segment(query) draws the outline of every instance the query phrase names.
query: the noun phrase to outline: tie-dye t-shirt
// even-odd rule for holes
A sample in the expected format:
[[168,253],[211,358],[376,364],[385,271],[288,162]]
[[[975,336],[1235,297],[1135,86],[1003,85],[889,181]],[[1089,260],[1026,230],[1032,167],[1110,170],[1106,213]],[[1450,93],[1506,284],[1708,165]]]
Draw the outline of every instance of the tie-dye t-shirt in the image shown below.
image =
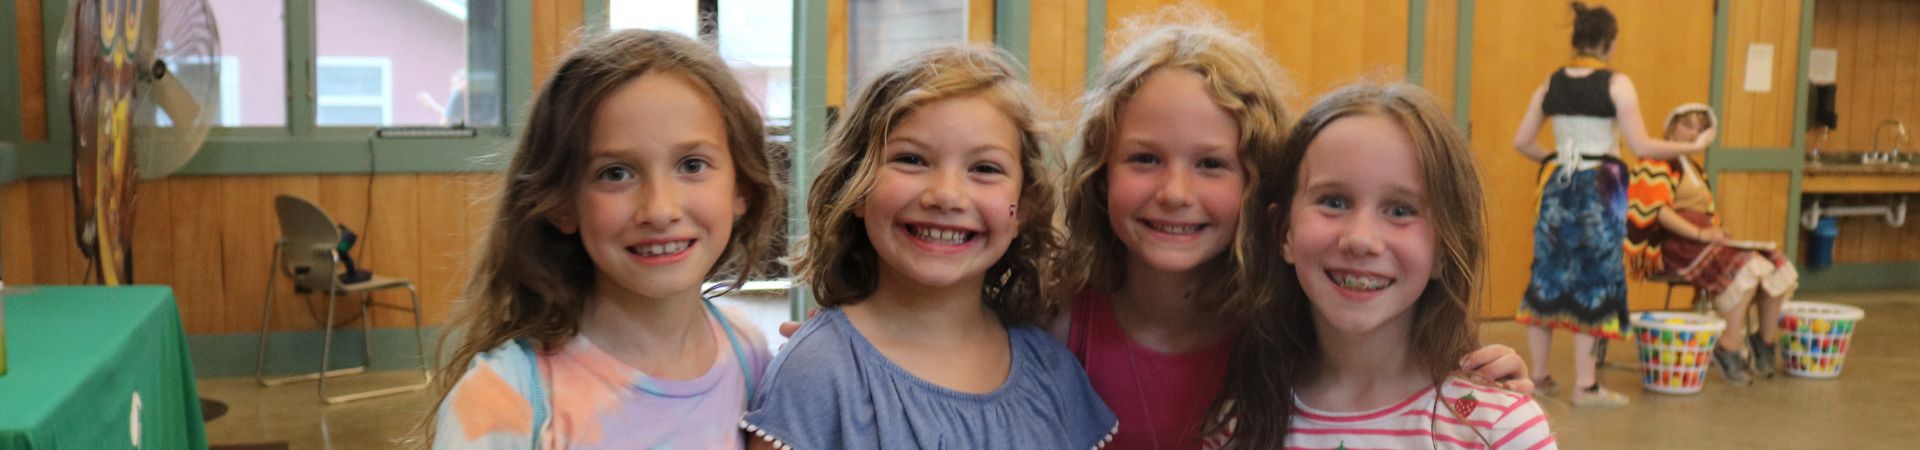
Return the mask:
[[[738,358],[719,321],[709,320],[717,349],[714,364],[701,376],[683,381],[653,378],[613,358],[581,335],[555,352],[537,356],[541,380],[535,380],[528,354],[516,341],[479,355],[439,407],[433,448],[526,449],[532,446],[533,408],[526,393],[539,382],[548,404],[548,421],[541,425],[539,448],[706,449],[745,447],[738,427],[749,395]],[[737,314],[726,312],[753,377],[758,378],[771,358],[765,338]]]

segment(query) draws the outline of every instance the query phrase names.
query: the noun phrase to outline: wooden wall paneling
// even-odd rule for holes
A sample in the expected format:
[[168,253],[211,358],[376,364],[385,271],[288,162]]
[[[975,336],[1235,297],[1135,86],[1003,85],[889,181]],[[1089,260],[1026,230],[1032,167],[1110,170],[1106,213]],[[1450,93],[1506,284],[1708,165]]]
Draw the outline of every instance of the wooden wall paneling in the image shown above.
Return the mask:
[[1873,129],[1880,121],[1880,104],[1883,90],[1892,87],[1883,85],[1882,75],[1887,67],[1875,45],[1881,38],[1883,23],[1877,19],[1884,16],[1887,2],[1869,1],[1862,3],[1861,16],[1855,20],[1854,30],[1858,35],[1855,47],[1848,50],[1859,53],[1860,70],[1856,74],[1856,88],[1860,94],[1857,98],[1857,102],[1849,107],[1855,118],[1852,135],[1854,147],[1864,150],[1871,146]]
[[1750,125],[1754,123],[1754,108],[1749,105],[1751,99],[1741,87],[1748,57],[1748,46],[1757,34],[1751,18],[1756,12],[1756,8],[1749,2],[1733,2],[1729,7],[1727,60],[1723,111],[1719,111],[1722,118],[1721,145],[1727,147],[1748,147],[1754,141]]
[[[1363,28],[1359,30],[1347,30],[1339,35],[1322,36],[1330,40],[1339,40],[1342,35],[1349,36],[1358,31],[1363,38],[1363,50],[1357,71],[1362,79],[1379,83],[1391,83],[1404,81],[1408,50],[1407,45],[1409,6],[1407,0],[1368,0],[1364,2],[1353,2],[1362,5]],[[1357,81],[1350,79],[1342,83]]]
[[[222,260],[223,212],[226,208],[224,198],[226,191],[221,188],[221,177],[192,176],[168,178],[168,206],[171,210],[171,221],[168,225],[172,255],[170,279],[187,333],[198,334],[227,332],[225,275],[245,270],[262,271],[268,269],[265,263],[252,267],[225,267]],[[259,320],[258,309],[251,314],[236,313]],[[265,290],[263,285],[255,291],[255,296],[264,295]]]
[[1848,108],[1861,102],[1861,85],[1858,78],[1867,71],[1860,64],[1860,55],[1857,51],[1861,35],[1856,25],[1849,23],[1858,17],[1862,3],[1854,1],[1817,2],[1837,4],[1838,15],[1835,28],[1839,29],[1835,44],[1838,55],[1836,109],[1841,114],[1839,124],[1830,139],[1834,149],[1865,150],[1865,143],[1854,143],[1855,129],[1862,128],[1856,123],[1863,119],[1855,116]]
[[135,212],[132,247],[133,253],[133,283],[138,284],[170,284],[173,267],[171,229],[170,187],[167,179],[140,182],[136,187]]
[[26,141],[45,141],[49,139],[48,120],[46,113],[45,76],[43,69],[45,61],[42,18],[42,2],[34,0],[15,0],[15,32],[18,46],[19,66],[11,69],[19,71],[22,106],[22,122]]
[[[1781,148],[1791,146],[1794,111],[1795,80],[1797,76],[1799,6],[1790,2],[1734,2],[1729,39],[1729,64],[1724,115],[1727,119],[1722,146],[1738,148]],[[1753,43],[1773,44],[1774,48],[1773,83],[1769,92],[1750,93],[1744,90],[1748,50]]]
[[273,244],[280,236],[274,205],[274,194],[270,176],[251,175],[216,177],[224,204],[215,214],[221,220],[218,253],[222,272],[223,294],[218,298],[225,311],[224,320],[218,332],[227,333],[257,330],[260,320],[260,310],[269,274],[264,271],[270,264]]
[[534,80],[533,86],[538,90],[555,69],[560,59],[575,42],[578,31],[583,23],[583,1],[547,1],[533,3],[532,14],[532,72]]
[[[1367,48],[1365,39],[1353,39],[1353,29],[1366,29],[1366,4],[1359,2],[1317,2],[1312,28],[1311,44],[1315,47],[1310,59],[1302,61],[1281,61],[1282,65],[1301,68],[1299,81],[1308,98],[1313,98],[1347,83],[1357,80],[1366,58],[1364,54]],[[1347,74],[1342,69],[1354,71]]]
[[18,180],[0,187],[0,269],[5,270],[0,275],[0,279],[18,284],[37,284],[33,254],[36,237],[35,228],[31,219],[36,216],[29,183]]
[[36,239],[31,243],[36,284],[74,284],[82,281],[86,265],[84,257],[79,253],[75,239],[72,184],[69,178],[40,178],[23,181],[28,186],[35,216],[31,226]]
[[[1920,2],[1902,2],[1903,10],[1900,16],[1903,20],[1897,28],[1902,31],[1899,44],[1894,47],[1895,54],[1900,56],[1898,63],[1900,74],[1898,85],[1900,89],[1898,95],[1900,100],[1895,106],[1904,107],[1893,112],[1908,127],[1909,140],[1904,149],[1920,149],[1914,145],[1913,139],[1916,133],[1920,133],[1920,52],[1914,49],[1920,49]],[[1916,249],[1916,253],[1920,253],[1920,245],[1910,247]]]
[[[378,275],[407,279],[418,283],[422,256],[419,237],[420,225],[419,179],[422,175],[406,174],[375,177],[373,197],[373,215],[369,220],[368,231],[362,235],[366,248],[366,267]],[[374,325],[378,327],[411,326],[412,317],[404,313],[386,309],[375,309],[374,314]],[[376,295],[376,301],[391,305],[410,305],[406,293],[398,290],[387,290]]]
[[1899,119],[1913,128],[1920,119],[1920,75],[1920,52],[1911,51],[1920,44],[1920,3],[1905,1],[1829,0],[1816,3],[1815,47],[1836,49],[1838,55],[1837,80],[1839,91],[1836,107],[1842,123],[1824,148],[1847,151],[1867,151],[1873,144],[1875,126],[1887,118]]
[[[418,230],[416,234],[419,251],[418,276],[415,280],[422,295],[422,321],[437,323],[444,319],[446,310],[459,286],[462,263],[468,261],[465,219],[465,190],[458,175],[430,175],[422,174],[418,183]],[[388,298],[398,304],[403,304],[405,298]],[[412,319],[401,317],[403,321]]]
[[1309,81],[1309,67],[1301,64],[1311,60],[1319,49],[1314,45],[1313,38],[1315,29],[1311,21],[1302,19],[1314,16],[1321,2],[1298,1],[1268,4],[1264,16],[1260,17],[1262,33],[1260,44],[1281,68],[1294,92],[1284,100],[1295,117],[1304,112],[1319,91]]
[[1030,78],[1041,100],[1044,121],[1054,130],[1064,134],[1075,116],[1074,103],[1083,91],[1085,68],[1085,0],[1032,2],[1031,31],[1029,45],[1029,72]]
[[[992,45],[995,41],[995,19],[996,9],[995,0],[967,0],[967,27],[966,38],[969,43],[987,45]],[[1035,27],[1038,28],[1039,10],[1054,2],[1043,1],[1033,3]]]
[[[826,92],[825,99],[827,107],[840,107],[846,104],[848,85],[849,20],[848,0],[827,0],[828,4],[827,22],[826,83]],[[991,36],[992,27],[990,23],[985,27],[986,35]],[[980,31],[970,28],[970,34]],[[989,14],[991,18],[991,8],[988,7]]]

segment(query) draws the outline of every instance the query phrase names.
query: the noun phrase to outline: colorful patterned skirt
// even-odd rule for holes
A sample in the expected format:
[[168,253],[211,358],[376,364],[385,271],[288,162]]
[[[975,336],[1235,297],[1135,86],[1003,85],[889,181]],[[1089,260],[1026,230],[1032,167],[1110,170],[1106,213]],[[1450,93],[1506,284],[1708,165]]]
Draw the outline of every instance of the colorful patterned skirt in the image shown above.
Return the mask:
[[1535,237],[1534,256],[1530,280],[1515,320],[1528,325],[1563,329],[1609,339],[1622,338],[1628,323],[1626,279],[1622,255],[1626,229],[1625,166],[1617,159],[1605,158],[1600,166],[1563,176],[1551,166],[1546,170]]

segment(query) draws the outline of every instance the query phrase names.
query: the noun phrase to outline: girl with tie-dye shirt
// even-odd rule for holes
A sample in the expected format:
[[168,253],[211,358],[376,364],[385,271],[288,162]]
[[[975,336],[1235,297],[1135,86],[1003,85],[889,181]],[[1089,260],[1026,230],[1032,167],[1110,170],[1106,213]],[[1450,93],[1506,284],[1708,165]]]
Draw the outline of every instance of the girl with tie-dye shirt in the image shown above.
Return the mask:
[[703,282],[727,273],[727,284],[740,285],[763,259],[777,223],[771,205],[784,199],[770,173],[762,120],[724,63],[710,47],[676,34],[629,29],[597,37],[570,52],[540,92],[503,179],[496,211],[467,295],[455,313],[447,341],[459,344],[439,377],[440,406],[429,430],[434,448],[742,448],[745,441],[736,426],[770,357],[765,340],[736,315],[722,313],[708,299],[722,292],[702,291]]

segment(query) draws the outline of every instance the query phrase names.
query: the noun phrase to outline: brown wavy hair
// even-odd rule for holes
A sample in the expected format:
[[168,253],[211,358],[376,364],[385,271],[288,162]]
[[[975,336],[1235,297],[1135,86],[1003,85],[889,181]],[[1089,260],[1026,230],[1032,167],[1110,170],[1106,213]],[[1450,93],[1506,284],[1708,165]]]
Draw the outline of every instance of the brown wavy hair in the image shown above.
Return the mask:
[[1036,325],[1054,304],[1041,288],[1041,278],[1060,239],[1052,221],[1056,212],[1054,188],[1031,91],[1016,67],[1002,51],[956,46],[931,49],[892,65],[863,86],[846,113],[829,135],[821,169],[811,186],[808,200],[809,232],[794,263],[796,278],[808,285],[821,306],[836,307],[858,303],[875,293],[881,263],[860,219],[853,213],[872,191],[882,160],[882,147],[893,127],[918,107],[943,99],[978,95],[990,102],[1015,123],[1019,135],[1021,178],[1018,231],[1007,252],[987,270],[981,297],[1003,322],[1013,325]]
[[1250,245],[1249,235],[1258,230],[1247,225],[1253,217],[1266,212],[1264,205],[1253,201],[1253,189],[1262,183],[1264,160],[1271,159],[1285,136],[1291,117],[1282,99],[1292,92],[1281,68],[1266,57],[1261,49],[1245,34],[1225,26],[1219,16],[1191,6],[1176,6],[1129,18],[1119,34],[1127,45],[1113,58],[1081,100],[1082,111],[1068,148],[1077,155],[1067,170],[1064,227],[1072,238],[1066,242],[1054,294],[1066,298],[1086,289],[1114,292],[1124,284],[1128,247],[1119,239],[1108,218],[1108,156],[1117,137],[1122,111],[1146,79],[1160,70],[1189,70],[1204,77],[1211,101],[1234,116],[1240,132],[1236,154],[1246,175],[1240,219],[1231,248],[1201,266],[1197,296],[1221,315],[1244,315],[1260,309],[1270,296],[1250,289],[1258,272],[1249,271],[1245,261],[1261,248]]
[[1318,371],[1324,356],[1317,340],[1311,304],[1292,267],[1279,252],[1290,226],[1288,217],[1299,185],[1296,180],[1310,144],[1329,124],[1346,117],[1374,115],[1390,118],[1406,129],[1415,150],[1436,235],[1436,273],[1414,304],[1409,354],[1438,384],[1454,371],[1458,360],[1479,344],[1470,309],[1484,279],[1486,245],[1482,191],[1469,145],[1431,95],[1417,86],[1405,84],[1362,84],[1342,88],[1319,98],[1296,125],[1282,149],[1273,173],[1284,175],[1258,189],[1261,203],[1274,205],[1275,213],[1260,215],[1259,232],[1253,235],[1262,251],[1251,262],[1256,273],[1277,274],[1265,280],[1278,295],[1271,309],[1255,317],[1233,351],[1226,383],[1226,397],[1238,399],[1231,409],[1237,422],[1225,449],[1262,449],[1283,447],[1293,407],[1293,389]]
[[[773,203],[785,198],[771,168],[771,158],[761,114],[745,95],[728,66],[711,47],[676,33],[627,30],[600,35],[572,49],[540,90],[505,171],[501,188],[489,201],[498,201],[463,298],[457,302],[439,347],[453,346],[452,358],[439,367],[434,389],[437,404],[442,403],[476,356],[515,339],[527,339],[541,349],[554,349],[578,335],[580,318],[594,286],[595,267],[578,236],[561,232],[548,219],[573,211],[573,194],[586,179],[587,154],[596,112],[609,94],[647,73],[662,71],[685,75],[707,91],[720,110],[739,195],[745,199],[746,212],[736,219],[726,247],[706,278],[729,278],[733,287],[745,282],[767,255],[779,218]],[[433,428],[426,424],[428,442]]]

